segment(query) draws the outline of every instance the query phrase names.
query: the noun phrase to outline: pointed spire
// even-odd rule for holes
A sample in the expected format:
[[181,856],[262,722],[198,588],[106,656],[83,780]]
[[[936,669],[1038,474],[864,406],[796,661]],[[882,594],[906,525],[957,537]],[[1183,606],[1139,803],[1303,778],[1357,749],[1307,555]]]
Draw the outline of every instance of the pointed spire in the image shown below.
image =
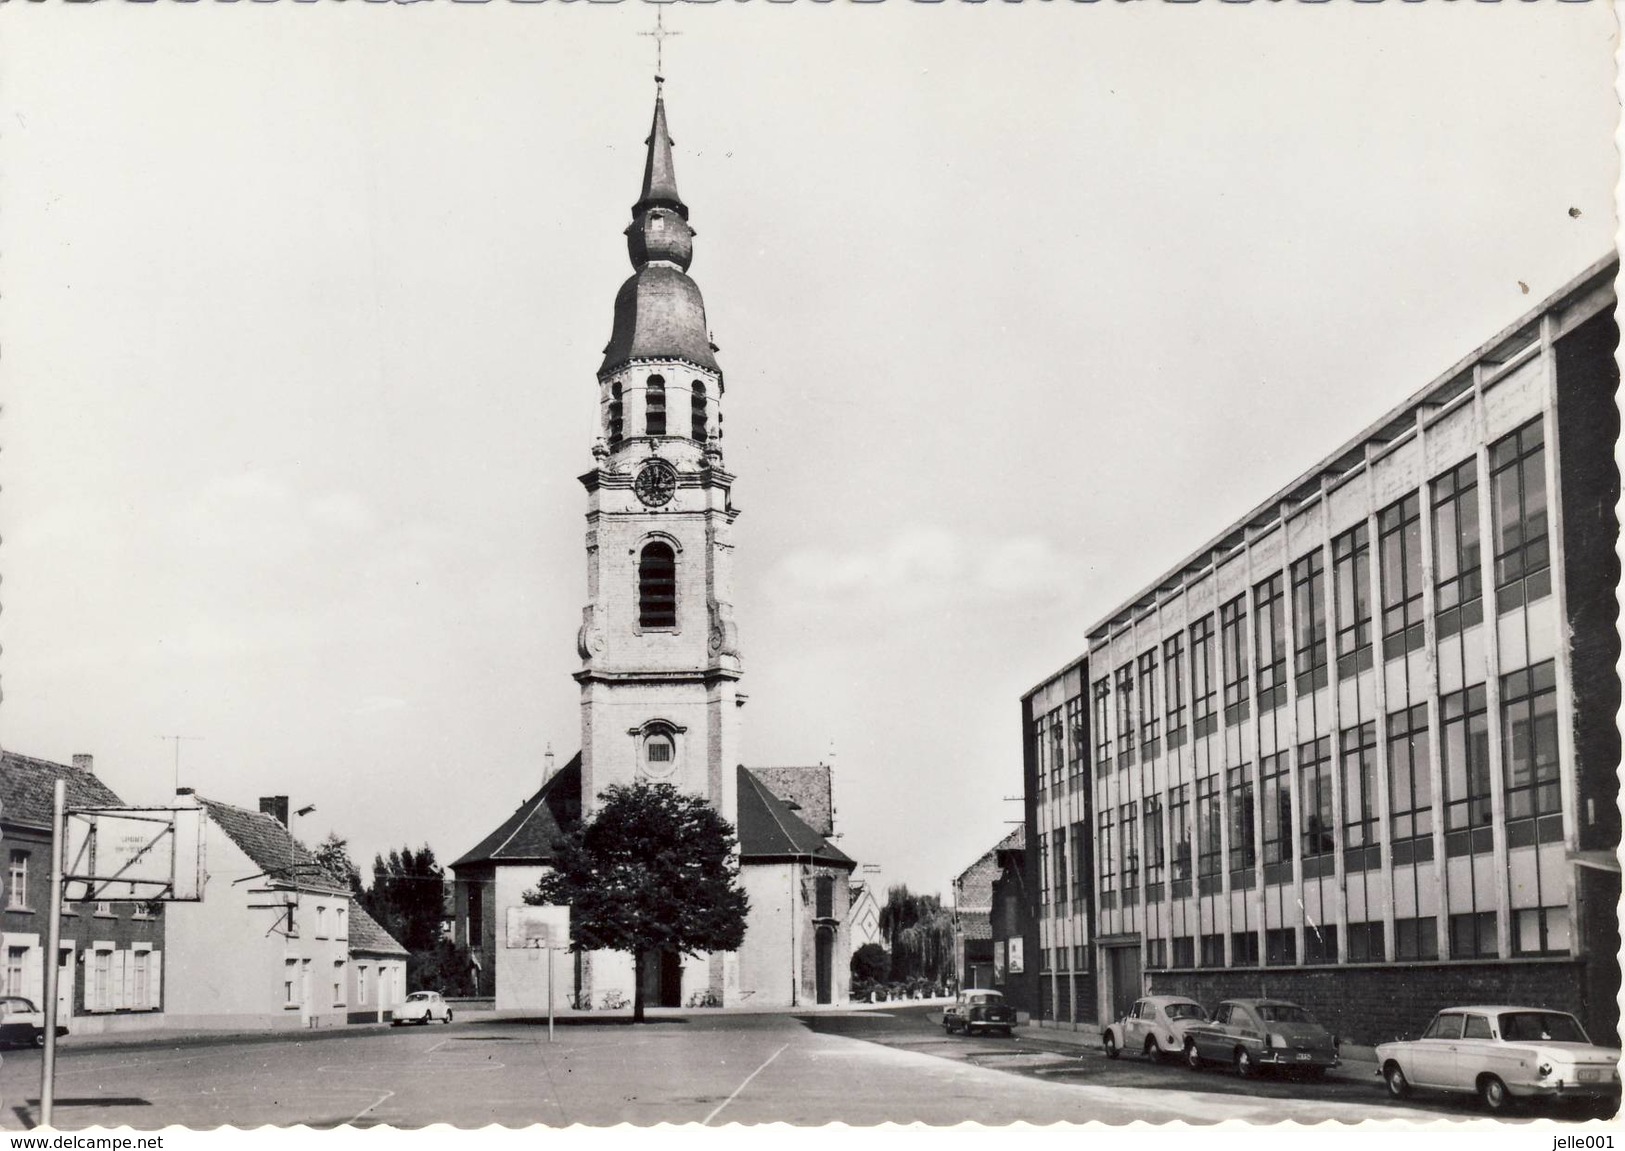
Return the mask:
[[663,81],[657,77],[657,94],[651,131],[645,142],[648,149],[640,199],[632,210],[636,214],[651,206],[659,205],[672,207],[686,219],[689,212],[678,194],[672,152],[672,142],[667,126],[663,97]]

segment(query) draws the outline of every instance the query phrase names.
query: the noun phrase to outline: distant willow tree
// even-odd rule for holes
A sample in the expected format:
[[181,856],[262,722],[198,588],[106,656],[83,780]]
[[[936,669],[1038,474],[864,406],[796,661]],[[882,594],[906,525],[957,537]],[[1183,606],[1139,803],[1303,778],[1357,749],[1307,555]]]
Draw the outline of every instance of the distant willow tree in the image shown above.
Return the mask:
[[630,952],[635,965],[634,1021],[644,1020],[644,976],[648,955],[664,951],[686,954],[738,950],[744,939],[749,901],[739,885],[733,828],[703,798],[678,791],[671,784],[640,781],[631,786],[607,787],[593,816],[558,845],[555,866],[524,899],[527,904],[570,905],[572,951],[613,950]]
[[880,911],[879,928],[890,954],[890,979],[897,981],[916,979],[939,980],[951,975],[954,969],[952,917],[950,911],[943,907],[940,896],[912,893],[905,884],[888,888],[886,903]]

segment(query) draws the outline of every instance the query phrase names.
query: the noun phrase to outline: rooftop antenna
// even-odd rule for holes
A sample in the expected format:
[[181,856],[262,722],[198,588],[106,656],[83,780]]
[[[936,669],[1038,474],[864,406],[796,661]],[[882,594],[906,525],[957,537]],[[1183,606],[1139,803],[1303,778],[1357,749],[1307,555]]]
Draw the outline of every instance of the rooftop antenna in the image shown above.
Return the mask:
[[636,33],[641,36],[653,37],[656,41],[657,51],[657,63],[655,79],[658,87],[663,86],[664,81],[663,54],[663,42],[666,37],[679,35],[683,33],[665,30],[663,26],[663,6],[657,9],[657,22],[654,30]]
[[179,754],[181,741],[203,741],[203,737],[197,737],[175,734],[177,735],[163,735],[155,737],[161,740],[172,741],[174,745],[174,785],[177,791],[179,787]]

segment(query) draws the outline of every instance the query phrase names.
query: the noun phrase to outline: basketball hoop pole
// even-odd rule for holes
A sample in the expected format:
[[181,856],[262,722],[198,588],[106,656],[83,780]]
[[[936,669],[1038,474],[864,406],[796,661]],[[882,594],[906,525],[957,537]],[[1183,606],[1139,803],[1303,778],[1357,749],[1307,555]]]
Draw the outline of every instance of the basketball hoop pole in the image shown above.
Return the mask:
[[44,1044],[41,1075],[40,1120],[42,1127],[51,1128],[54,1102],[54,1079],[57,1033],[61,911],[62,907],[65,800],[65,781],[59,778],[54,785],[53,815],[51,837],[51,878],[45,963]]

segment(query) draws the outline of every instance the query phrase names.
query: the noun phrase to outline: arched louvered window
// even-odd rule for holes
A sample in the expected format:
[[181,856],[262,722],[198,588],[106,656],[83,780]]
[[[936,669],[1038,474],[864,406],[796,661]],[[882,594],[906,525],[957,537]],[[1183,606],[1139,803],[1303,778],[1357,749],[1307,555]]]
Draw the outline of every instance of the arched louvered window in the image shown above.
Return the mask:
[[707,397],[705,385],[697,379],[692,385],[691,408],[691,439],[704,444],[707,437]]
[[638,569],[639,591],[639,624],[645,628],[671,628],[676,626],[675,555],[670,545],[659,540],[646,545],[640,554]]
[[608,406],[607,423],[607,439],[610,447],[618,446],[623,437],[624,428],[623,419],[622,384],[616,381],[611,388],[611,398]]
[[648,377],[646,395],[645,434],[649,436],[663,436],[667,434],[667,419],[665,385],[663,377],[655,375]]

